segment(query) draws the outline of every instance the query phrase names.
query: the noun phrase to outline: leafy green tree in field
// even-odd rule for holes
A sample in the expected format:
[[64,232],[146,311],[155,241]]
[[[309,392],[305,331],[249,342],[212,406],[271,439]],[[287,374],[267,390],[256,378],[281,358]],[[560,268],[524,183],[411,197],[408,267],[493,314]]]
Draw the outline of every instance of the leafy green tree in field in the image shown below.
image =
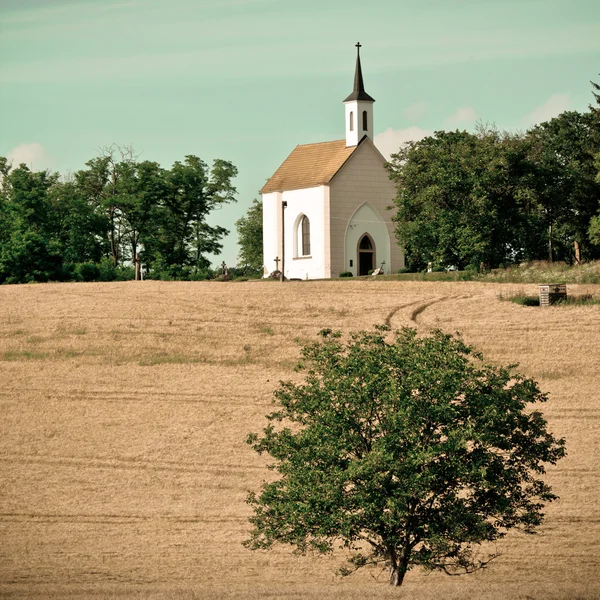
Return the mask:
[[482,128],[477,135],[466,132],[438,132],[417,142],[410,142],[391,157],[388,169],[397,189],[396,204],[396,234],[399,242],[404,248],[408,264],[419,269],[430,261],[436,266],[479,267],[481,263],[489,267],[530,257],[536,245],[536,214],[531,211],[532,201],[528,185],[530,176],[525,145],[521,136],[502,135],[494,130]]
[[238,171],[230,162],[217,159],[210,168],[196,156],[186,156],[183,162],[176,161],[170,169],[163,169],[155,162],[138,160],[131,148],[114,146],[102,150],[102,155],[86,163],[87,168],[76,173],[76,184],[88,203],[106,219],[109,251],[115,267],[127,260],[134,262],[143,245],[143,259],[153,272],[158,272],[168,277],[175,276],[185,268],[205,268],[210,266],[205,254],[219,252],[222,247],[220,240],[228,233],[224,227],[207,225],[206,216],[223,203],[235,201],[235,189],[232,182]]
[[129,247],[126,252],[135,267],[135,278],[139,280],[139,266],[142,258],[139,251],[142,242],[153,235],[153,229],[157,227],[161,202],[168,192],[168,186],[166,182],[165,173],[158,163],[149,161],[131,162],[122,166],[122,175],[119,182],[118,206],[123,219],[123,229],[122,238]]
[[232,183],[233,178],[237,175],[237,169],[232,163],[218,159],[214,161],[211,170],[199,157],[188,155],[183,163],[176,161],[170,170],[165,171],[166,192],[161,200],[157,214],[157,222],[152,234],[144,242],[148,258],[163,270],[172,270],[187,266],[202,269],[210,265],[204,254],[210,253],[218,254],[222,248],[220,241],[228,232],[225,228],[218,226],[211,226],[206,223],[206,217],[214,209],[225,203],[234,202],[236,190]]
[[86,162],[86,169],[78,171],[75,175],[76,184],[87,203],[94,207],[95,212],[104,216],[107,223],[109,253],[115,267],[123,262],[124,239],[129,229],[124,217],[122,207],[130,199],[131,189],[131,173],[135,166],[137,157],[131,147],[122,147],[115,144],[102,149],[101,155]]
[[0,156],[0,248],[5,244],[9,234],[8,217],[7,213],[8,209],[10,182],[8,177],[10,170],[10,163],[7,158]]
[[1,206],[3,221],[0,244],[0,283],[5,282],[13,283],[35,281],[59,280],[62,276],[62,249],[56,233],[58,226],[50,199],[51,191],[58,181],[58,175],[47,172],[32,172],[23,164],[9,172],[7,164],[3,162],[2,186],[4,199]]
[[240,247],[238,267],[255,272],[262,275],[263,271],[263,219],[262,200],[254,199],[245,216],[237,220],[235,224],[238,235],[238,244]]
[[583,257],[598,258],[597,254],[588,242],[588,231],[591,219],[600,209],[600,186],[595,180],[594,154],[600,150],[595,141],[596,124],[593,112],[583,113],[568,111],[535,127],[528,132],[530,144],[530,160],[535,170],[533,182],[540,211],[547,233],[547,254],[549,259],[570,260],[575,242],[581,248]]
[[251,549],[268,549],[278,542],[294,546],[299,553],[314,551],[325,554],[340,546],[349,553],[349,566],[340,571],[344,575],[366,565],[388,565],[391,585],[400,586],[408,570],[416,566],[452,573],[471,572],[486,565],[494,555],[476,556],[476,547],[482,542],[498,540],[514,527],[531,534],[543,519],[543,505],[557,498],[542,478],[545,463],[555,464],[565,453],[564,441],[553,438],[541,413],[529,405],[547,400],[534,381],[516,374],[511,367],[492,367],[460,339],[438,331],[420,338],[413,329],[404,328],[388,343],[388,327],[377,327],[375,332],[358,332],[345,344],[338,333],[322,330],[323,340],[303,348],[305,380],[301,385],[283,381],[275,396],[279,407],[267,417],[270,422],[261,435],[249,434],[248,443],[259,453],[268,453],[278,478],[247,498],[254,511],[251,534],[245,545]]
[[62,249],[63,261],[68,264],[87,263],[98,263],[106,253],[106,243],[108,231],[108,222],[104,215],[88,202],[74,181],[70,180],[57,182],[50,194],[50,200],[53,213],[56,223],[56,235]]
[[[600,185],[600,85],[591,81],[593,88],[592,93],[596,102],[596,106],[592,105],[589,106],[592,116],[593,114],[594,139],[596,178],[596,183]],[[591,242],[596,245],[600,246],[600,209],[598,214],[591,219],[588,234]]]
[[595,140],[596,146],[600,152],[600,84],[594,83],[596,82],[591,82],[592,86],[592,93],[596,102],[596,106],[590,103],[589,108],[591,113],[594,119]]

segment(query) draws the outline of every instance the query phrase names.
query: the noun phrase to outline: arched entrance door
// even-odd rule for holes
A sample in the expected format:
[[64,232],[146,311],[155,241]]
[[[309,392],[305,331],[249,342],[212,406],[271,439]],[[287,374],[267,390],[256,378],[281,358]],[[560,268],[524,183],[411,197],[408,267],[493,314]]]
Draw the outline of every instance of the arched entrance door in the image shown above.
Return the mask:
[[375,246],[373,240],[368,234],[364,234],[360,239],[358,245],[358,276],[368,275],[369,270],[375,270]]

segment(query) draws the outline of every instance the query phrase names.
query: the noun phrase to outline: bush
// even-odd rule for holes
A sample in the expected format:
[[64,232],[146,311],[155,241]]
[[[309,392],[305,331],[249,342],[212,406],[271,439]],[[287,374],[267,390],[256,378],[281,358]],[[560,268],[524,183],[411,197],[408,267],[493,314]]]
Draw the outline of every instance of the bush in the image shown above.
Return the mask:
[[114,278],[118,281],[130,281],[135,279],[135,267],[131,266],[123,266],[121,265],[116,268],[115,273],[116,277]]
[[518,294],[518,295],[513,296],[509,299],[513,302],[523,306],[540,306],[539,297],[522,295]]
[[60,280],[64,282],[73,281],[77,281],[78,277],[76,274],[76,269],[77,265],[72,263],[63,263],[62,268],[62,275]]
[[370,276],[372,275],[374,271],[373,269],[369,269],[368,271],[368,275]]
[[170,281],[203,281],[215,278],[215,272],[209,268],[202,268],[186,265],[165,265],[157,261],[146,276],[147,279]]
[[100,278],[100,269],[98,264],[89,262],[87,263],[79,263],[74,266],[73,279],[80,281],[87,282],[98,281]]
[[344,271],[339,274],[339,277],[342,278],[353,277],[353,273],[350,271]]

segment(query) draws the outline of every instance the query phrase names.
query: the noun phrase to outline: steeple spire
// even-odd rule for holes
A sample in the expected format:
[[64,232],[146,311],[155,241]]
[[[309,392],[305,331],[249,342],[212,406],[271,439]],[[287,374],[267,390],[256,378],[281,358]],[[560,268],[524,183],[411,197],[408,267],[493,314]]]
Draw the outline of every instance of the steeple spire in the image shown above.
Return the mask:
[[376,102],[373,98],[365,92],[363,79],[360,58],[360,49],[361,45],[359,41],[356,45],[357,51],[356,66],[355,70],[354,87],[353,91],[343,102],[356,101]]

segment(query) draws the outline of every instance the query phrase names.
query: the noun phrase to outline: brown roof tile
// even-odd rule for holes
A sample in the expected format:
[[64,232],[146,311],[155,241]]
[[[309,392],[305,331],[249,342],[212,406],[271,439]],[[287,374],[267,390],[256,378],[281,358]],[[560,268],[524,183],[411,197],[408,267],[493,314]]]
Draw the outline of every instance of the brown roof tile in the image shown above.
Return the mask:
[[315,187],[329,183],[342,166],[358,146],[346,147],[346,139],[302,145],[297,146],[260,191],[262,194],[277,191],[283,191]]

